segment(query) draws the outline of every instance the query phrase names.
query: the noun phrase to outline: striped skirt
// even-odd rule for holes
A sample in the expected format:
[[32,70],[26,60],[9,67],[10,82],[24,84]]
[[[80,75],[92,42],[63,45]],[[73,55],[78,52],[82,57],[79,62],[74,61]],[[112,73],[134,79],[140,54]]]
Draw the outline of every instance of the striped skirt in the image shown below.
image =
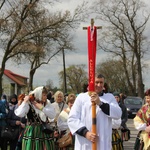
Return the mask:
[[23,137],[22,142],[22,150],[55,150],[54,138],[49,134],[46,134],[42,132],[42,128],[40,124],[36,125],[32,125],[26,126]]
[[112,150],[123,150],[123,144],[120,136],[117,129],[112,129]]

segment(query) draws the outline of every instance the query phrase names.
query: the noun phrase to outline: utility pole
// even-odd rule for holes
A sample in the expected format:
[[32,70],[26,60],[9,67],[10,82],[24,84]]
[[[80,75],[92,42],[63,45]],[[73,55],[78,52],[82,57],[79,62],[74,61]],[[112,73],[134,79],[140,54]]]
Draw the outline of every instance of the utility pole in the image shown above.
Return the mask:
[[64,48],[62,48],[63,59],[63,63],[64,77],[64,94],[68,93],[67,92],[67,88],[66,79],[66,73],[65,60],[65,55]]

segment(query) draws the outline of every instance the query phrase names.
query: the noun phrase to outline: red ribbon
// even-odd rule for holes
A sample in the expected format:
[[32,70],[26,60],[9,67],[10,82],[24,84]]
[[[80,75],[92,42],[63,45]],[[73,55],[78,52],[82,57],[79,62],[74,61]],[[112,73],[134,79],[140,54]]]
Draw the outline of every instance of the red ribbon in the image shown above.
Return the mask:
[[89,84],[89,85],[88,89],[89,88],[88,90],[90,91],[94,91],[95,89],[95,70],[96,54],[97,38],[97,29],[94,25],[93,27],[93,29],[90,25],[87,30],[88,34],[88,66],[89,68],[88,72],[89,76],[89,82],[88,80]]

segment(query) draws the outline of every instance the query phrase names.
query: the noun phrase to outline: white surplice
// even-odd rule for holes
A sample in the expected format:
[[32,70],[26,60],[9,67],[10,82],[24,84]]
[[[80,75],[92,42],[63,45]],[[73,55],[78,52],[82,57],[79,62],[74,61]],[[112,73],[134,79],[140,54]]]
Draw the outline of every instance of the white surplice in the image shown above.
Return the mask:
[[[90,131],[91,131],[92,125],[92,120],[91,99],[87,92],[86,93],[82,93],[78,95],[73,106],[72,106],[71,110],[69,114],[68,123],[68,125],[72,134],[75,134],[75,150],[92,150],[92,145],[91,141],[90,141],[84,137],[77,134],[76,133],[77,130],[84,126]],[[99,106],[96,106],[96,119],[97,137],[98,135],[97,142],[97,150],[111,150],[112,144],[111,145],[112,137],[112,119],[117,119],[121,118],[122,111],[117,102],[115,98],[111,93],[107,93],[100,97],[100,100],[105,103],[109,103],[110,107],[110,114],[109,116],[104,113]]]

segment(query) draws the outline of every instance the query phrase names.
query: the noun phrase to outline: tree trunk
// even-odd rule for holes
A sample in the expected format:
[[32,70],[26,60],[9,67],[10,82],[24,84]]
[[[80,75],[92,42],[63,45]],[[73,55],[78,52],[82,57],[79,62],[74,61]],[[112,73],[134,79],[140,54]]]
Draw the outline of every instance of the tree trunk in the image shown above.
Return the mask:
[[28,91],[29,93],[32,89],[33,91],[33,79],[36,69],[31,69],[30,71],[29,78],[29,82]]
[[129,93],[127,94],[131,95],[135,95],[135,90],[132,83],[131,82],[129,77],[129,73],[127,69],[127,65],[125,64],[127,64],[126,60],[126,56],[124,55],[123,59],[122,57],[123,61],[123,65],[126,77],[126,79],[128,84],[129,90],[128,88]]
[[3,78],[5,67],[5,62],[7,61],[4,61],[4,58],[1,65],[0,74],[0,96],[2,96],[3,92],[3,83],[2,85]]
[[142,70],[141,66],[140,57],[139,59],[140,55],[137,60],[138,64],[138,96],[142,98],[144,98],[144,86],[142,76]]
[[2,96],[3,92],[2,82],[2,78],[4,73],[4,70],[3,72],[1,67],[0,74],[0,96]]

